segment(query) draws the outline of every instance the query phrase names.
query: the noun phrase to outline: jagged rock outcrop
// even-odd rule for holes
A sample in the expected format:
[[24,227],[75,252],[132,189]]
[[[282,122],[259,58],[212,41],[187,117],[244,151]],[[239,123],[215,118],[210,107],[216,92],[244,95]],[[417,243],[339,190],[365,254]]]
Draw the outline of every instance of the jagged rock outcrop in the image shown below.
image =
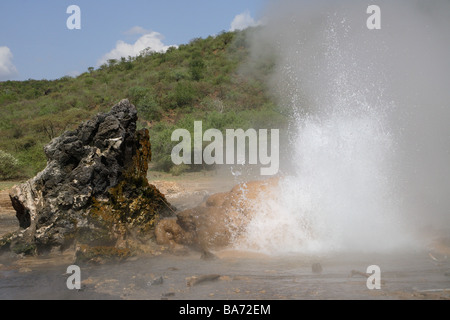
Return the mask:
[[13,188],[10,196],[21,230],[0,240],[0,248],[8,248],[18,253],[38,253],[46,249],[58,248],[63,249],[77,241],[81,245],[126,249],[126,240],[131,237],[145,237],[150,234],[159,215],[170,213],[172,209],[163,195],[153,186],[149,184],[146,178],[148,162],[151,158],[151,149],[148,130],[136,131],[137,109],[127,100],[122,100],[107,113],[98,115],[81,125],[74,131],[68,131],[51,141],[44,149],[48,162],[47,167],[35,177],[25,183]]

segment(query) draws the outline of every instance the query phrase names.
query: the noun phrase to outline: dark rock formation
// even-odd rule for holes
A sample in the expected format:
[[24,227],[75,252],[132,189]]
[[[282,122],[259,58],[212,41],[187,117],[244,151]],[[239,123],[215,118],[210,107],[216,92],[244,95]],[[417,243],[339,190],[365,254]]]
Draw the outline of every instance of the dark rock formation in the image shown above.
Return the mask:
[[127,100],[123,100],[112,108],[108,114],[100,114],[80,126],[74,131],[68,131],[51,141],[44,149],[48,162],[47,167],[34,178],[21,185],[14,187],[10,195],[11,200],[20,224],[21,230],[0,240],[0,246],[7,247],[16,252],[38,252],[56,247],[63,249],[71,245],[75,240],[85,245],[115,247],[124,249],[124,241],[131,237],[147,236],[153,228],[158,215],[172,212],[164,196],[153,186],[148,183],[146,176],[151,154],[149,135],[147,129],[136,131],[137,109]]

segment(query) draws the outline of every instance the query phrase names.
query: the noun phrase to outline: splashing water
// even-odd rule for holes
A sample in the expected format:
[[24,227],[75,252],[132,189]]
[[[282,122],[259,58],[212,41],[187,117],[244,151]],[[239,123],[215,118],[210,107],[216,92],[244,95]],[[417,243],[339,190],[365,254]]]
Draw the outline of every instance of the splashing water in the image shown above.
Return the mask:
[[[336,251],[385,251],[403,246],[411,242],[403,228],[404,224],[399,213],[399,199],[395,194],[395,184],[391,164],[395,154],[395,140],[386,127],[387,115],[394,106],[383,101],[382,90],[372,82],[367,81],[367,74],[362,72],[357,60],[347,51],[340,47],[341,40],[347,36],[347,27],[329,22],[325,34],[326,44],[321,63],[324,67],[316,77],[321,87],[312,112],[304,113],[299,102],[297,90],[292,90],[291,107],[296,112],[291,154],[295,165],[292,173],[280,179],[278,190],[272,190],[276,196],[266,197],[254,204],[255,215],[248,225],[244,238],[236,245],[242,249],[250,249],[272,254],[297,252],[312,253]],[[286,77],[295,82],[300,80],[292,77],[298,72],[288,59],[283,67]],[[365,66],[367,72],[372,71]]]

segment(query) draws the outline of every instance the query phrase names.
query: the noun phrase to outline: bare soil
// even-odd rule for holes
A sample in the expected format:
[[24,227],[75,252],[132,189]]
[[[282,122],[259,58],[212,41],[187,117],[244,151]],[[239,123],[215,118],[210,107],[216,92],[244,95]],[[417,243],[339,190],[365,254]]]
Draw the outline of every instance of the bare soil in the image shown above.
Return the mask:
[[10,233],[18,229],[19,225],[17,219],[15,215],[15,211],[11,204],[11,201],[9,197],[9,190],[4,190],[0,192],[0,237],[5,234]]

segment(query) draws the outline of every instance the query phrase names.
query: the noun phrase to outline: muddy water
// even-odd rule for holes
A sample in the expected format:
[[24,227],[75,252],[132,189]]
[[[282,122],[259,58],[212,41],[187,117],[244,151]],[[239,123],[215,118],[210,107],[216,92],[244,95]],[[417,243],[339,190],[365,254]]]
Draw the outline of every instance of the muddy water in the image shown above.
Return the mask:
[[[339,255],[323,257],[303,256],[266,257],[248,253],[228,251],[217,253],[218,259],[210,261],[200,260],[200,254],[193,252],[185,256],[177,256],[165,254],[155,257],[145,257],[133,258],[122,263],[98,266],[81,266],[82,289],[73,291],[66,289],[66,269],[70,262],[70,258],[42,258],[30,260],[8,261],[4,258],[0,261],[3,265],[0,269],[0,299],[119,299],[182,300],[186,299],[203,300],[249,299],[253,300],[282,299],[450,299],[450,264],[437,265],[430,260],[425,252],[407,253],[388,255]],[[351,270],[365,272],[366,267],[373,264],[380,265],[382,284],[381,290],[368,290],[364,276],[350,276]],[[192,277],[202,277],[216,274],[210,279],[192,286]],[[320,262],[323,270],[321,274],[312,273],[311,264]]]

